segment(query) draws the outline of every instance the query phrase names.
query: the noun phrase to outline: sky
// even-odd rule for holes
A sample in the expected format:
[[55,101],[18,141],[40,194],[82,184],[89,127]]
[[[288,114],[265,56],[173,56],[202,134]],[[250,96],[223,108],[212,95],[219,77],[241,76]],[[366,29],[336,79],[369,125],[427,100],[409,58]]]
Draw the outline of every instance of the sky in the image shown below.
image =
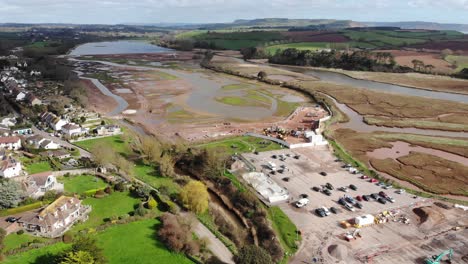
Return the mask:
[[358,21],[374,21],[383,22],[406,21],[420,21],[468,24],[468,0],[323,0],[0,0],[0,22],[33,23],[62,23],[95,24],[146,23],[212,23],[231,22],[236,19],[246,19],[280,17],[285,18],[311,18],[348,19]]

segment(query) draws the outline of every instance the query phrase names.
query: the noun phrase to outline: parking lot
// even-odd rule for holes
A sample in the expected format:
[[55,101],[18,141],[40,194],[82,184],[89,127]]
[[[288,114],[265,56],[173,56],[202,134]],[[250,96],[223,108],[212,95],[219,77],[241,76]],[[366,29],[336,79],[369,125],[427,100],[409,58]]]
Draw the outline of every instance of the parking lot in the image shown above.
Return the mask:
[[[352,174],[343,167],[344,163],[337,161],[327,146],[320,148],[302,148],[291,150],[287,149],[267,152],[243,154],[259,171],[266,173],[269,177],[287,190],[290,196],[290,200],[274,204],[281,208],[297,226],[302,235],[302,242],[298,251],[289,263],[371,263],[422,263],[425,257],[439,253],[449,247],[454,248],[458,260],[465,255],[465,246],[460,242],[468,237],[468,229],[452,230],[453,226],[468,225],[468,215],[461,210],[453,209],[448,210],[434,207],[433,200],[414,196],[406,193],[398,194],[395,189],[386,189],[359,177],[363,174]],[[343,237],[344,233],[355,228],[343,229],[340,225],[341,221],[368,214],[376,215],[384,211],[396,211],[410,220],[410,224],[394,221],[362,228],[362,238],[351,242],[346,242]],[[363,208],[350,211],[338,204],[338,199],[346,194],[353,197],[378,193],[382,191],[394,198],[394,203],[389,202],[382,204],[373,199],[369,201],[361,201]],[[421,220],[412,210],[419,207],[428,206],[435,212],[440,212],[444,217],[431,222],[430,228],[422,229]],[[322,206],[338,208],[341,212],[324,217],[320,217],[315,213],[315,209]],[[334,188],[329,196],[313,190],[314,185],[319,187],[328,183],[332,184]],[[297,208],[294,203],[305,195],[309,198],[309,203],[302,208]],[[337,189],[343,186],[349,186],[351,183],[357,187],[356,191],[349,189],[347,193]],[[275,163],[276,171],[284,169],[282,173],[271,174],[271,163]],[[280,160],[280,155],[285,156],[284,160]],[[326,177],[320,174],[325,171]],[[271,157],[276,154],[276,158]],[[300,155],[298,159],[294,157]]]

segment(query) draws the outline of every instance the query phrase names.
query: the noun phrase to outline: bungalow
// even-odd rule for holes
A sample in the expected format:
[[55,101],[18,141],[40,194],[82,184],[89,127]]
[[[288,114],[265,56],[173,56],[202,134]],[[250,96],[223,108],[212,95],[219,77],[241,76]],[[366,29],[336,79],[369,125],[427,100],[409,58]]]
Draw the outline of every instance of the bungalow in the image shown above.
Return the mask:
[[16,125],[16,118],[14,117],[5,117],[1,119],[0,125],[4,127],[11,127]]
[[51,151],[47,151],[47,156],[57,158],[61,160],[64,159],[72,157],[70,156],[72,155],[68,152],[64,150],[53,150]]
[[0,137],[0,148],[8,149],[13,150],[17,150],[21,148],[21,140],[19,137],[15,136],[9,136],[5,137]]
[[21,165],[21,163],[12,157],[10,156],[4,156],[0,162],[0,177],[6,178],[10,178],[19,176],[20,175],[22,170]]
[[74,197],[61,196],[48,206],[36,212],[24,216],[18,220],[19,226],[35,235],[49,237],[59,237],[70,228],[73,224],[79,220],[86,220],[92,207],[88,206],[82,205],[80,200]]
[[48,172],[44,172],[36,174],[29,175],[30,180],[38,187],[39,191],[44,192],[45,192],[52,189],[57,182],[57,181],[54,175],[50,171]]
[[101,125],[103,126],[99,126],[93,130],[99,136],[116,135],[121,133],[121,129],[119,126],[115,125]]
[[61,130],[64,125],[68,124],[68,121],[61,119],[52,113],[48,112],[41,114],[41,120],[48,124],[48,126],[57,131]]
[[85,132],[83,132],[81,127],[75,124],[69,123],[70,124],[63,125],[61,130],[62,132],[63,133],[69,136],[74,136],[83,134]]

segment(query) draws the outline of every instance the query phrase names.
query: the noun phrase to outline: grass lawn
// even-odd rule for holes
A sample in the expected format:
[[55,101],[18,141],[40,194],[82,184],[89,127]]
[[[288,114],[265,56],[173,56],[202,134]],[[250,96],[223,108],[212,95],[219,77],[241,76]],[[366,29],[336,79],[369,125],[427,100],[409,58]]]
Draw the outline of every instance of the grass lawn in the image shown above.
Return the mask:
[[266,49],[267,53],[271,55],[275,54],[277,50],[284,50],[290,48],[294,48],[300,50],[313,50],[313,51],[325,48],[330,48],[330,43],[322,42],[301,42],[297,43],[291,43],[268,46]]
[[89,151],[92,147],[93,146],[99,142],[103,142],[114,149],[118,152],[122,154],[127,154],[129,150],[128,146],[122,139],[120,135],[119,135],[114,136],[87,140],[76,142],[74,144],[84,149]]
[[112,226],[96,236],[98,243],[103,249],[109,263],[123,263],[144,264],[149,263],[167,264],[178,263],[176,264],[193,263],[183,255],[169,252],[167,248],[162,243],[156,239],[157,226],[160,224],[158,220],[152,219],[150,220],[145,220],[122,225]]
[[29,174],[34,174],[49,171],[53,170],[52,169],[49,163],[50,162],[44,161],[42,162],[32,163],[25,166],[26,170]]
[[62,177],[58,180],[63,183],[64,183],[65,192],[82,194],[87,191],[89,190],[103,188],[107,186],[107,184],[101,179],[94,176],[88,175],[81,175],[79,176]]
[[48,240],[45,238],[35,237],[25,233],[20,235],[13,233],[5,237],[4,241],[5,247],[4,251],[7,251],[13,249],[20,248],[22,244],[29,243],[27,242],[32,242],[33,240],[40,241],[44,241]]
[[277,100],[277,110],[275,114],[277,116],[283,116],[287,117],[288,116],[298,108],[301,104],[302,103],[288,102],[280,100]]
[[91,228],[95,227],[104,223],[104,219],[109,218],[113,216],[121,216],[133,212],[135,207],[139,204],[140,200],[136,198],[131,197],[128,192],[114,192],[110,195],[100,199],[94,198],[86,198],[82,204],[91,205],[92,210],[87,221],[83,223],[79,224],[73,228],[74,231],[78,231],[87,228]]
[[[258,138],[246,136],[239,137],[235,137],[203,144],[195,146],[202,148],[215,148],[222,151],[226,152],[230,154],[239,153],[244,153],[256,151],[267,151],[281,149],[280,145],[273,142]],[[262,144],[263,141],[266,144]]]
[[30,250],[26,252],[19,254],[10,256],[5,260],[1,263],[8,264],[43,264],[50,263],[46,256],[48,254],[57,254],[71,247],[71,245],[60,242],[60,243],[55,244],[37,249]]
[[277,206],[273,206],[268,209],[268,215],[273,224],[273,227],[279,236],[281,243],[287,252],[292,253],[297,251],[296,241],[300,241],[301,237],[297,235],[297,227],[291,221],[285,213]]
[[161,188],[159,187],[164,186],[168,189],[169,193],[178,193],[178,192],[180,188],[176,183],[174,183],[173,179],[159,176],[154,168],[150,166],[139,163],[134,168],[134,173],[136,178],[147,183],[153,187],[156,188]]

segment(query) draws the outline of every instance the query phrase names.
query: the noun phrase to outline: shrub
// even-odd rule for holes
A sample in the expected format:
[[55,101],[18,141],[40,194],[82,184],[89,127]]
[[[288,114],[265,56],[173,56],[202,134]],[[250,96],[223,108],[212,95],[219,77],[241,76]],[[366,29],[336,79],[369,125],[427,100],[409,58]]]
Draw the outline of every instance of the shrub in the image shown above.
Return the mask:
[[16,234],[19,235],[20,235],[24,234],[24,230],[20,229],[22,230],[17,231]]
[[146,207],[145,209],[142,203],[140,203],[138,207],[137,208],[136,210],[135,208],[134,214],[137,216],[145,216],[147,213]]
[[110,194],[112,193],[112,188],[109,186],[107,186],[104,190],[105,193]]
[[126,190],[126,187],[124,183],[122,182],[120,182],[114,185],[114,190],[117,191],[122,192]]
[[170,213],[174,214],[178,214],[180,212],[180,208],[175,203],[171,201],[168,201],[166,202],[169,208],[170,209],[168,209]]
[[71,243],[73,240],[73,236],[71,232],[66,232],[62,237],[62,241],[67,244]]
[[273,262],[269,254],[263,249],[257,246],[253,245],[249,245],[244,247],[243,247],[235,258],[235,262],[241,264],[272,264]]
[[95,194],[94,195],[95,198],[101,198],[105,197],[106,193],[102,190],[97,190]]
[[157,203],[155,199],[154,198],[150,196],[147,202],[147,205],[148,209],[153,209],[157,207]]

